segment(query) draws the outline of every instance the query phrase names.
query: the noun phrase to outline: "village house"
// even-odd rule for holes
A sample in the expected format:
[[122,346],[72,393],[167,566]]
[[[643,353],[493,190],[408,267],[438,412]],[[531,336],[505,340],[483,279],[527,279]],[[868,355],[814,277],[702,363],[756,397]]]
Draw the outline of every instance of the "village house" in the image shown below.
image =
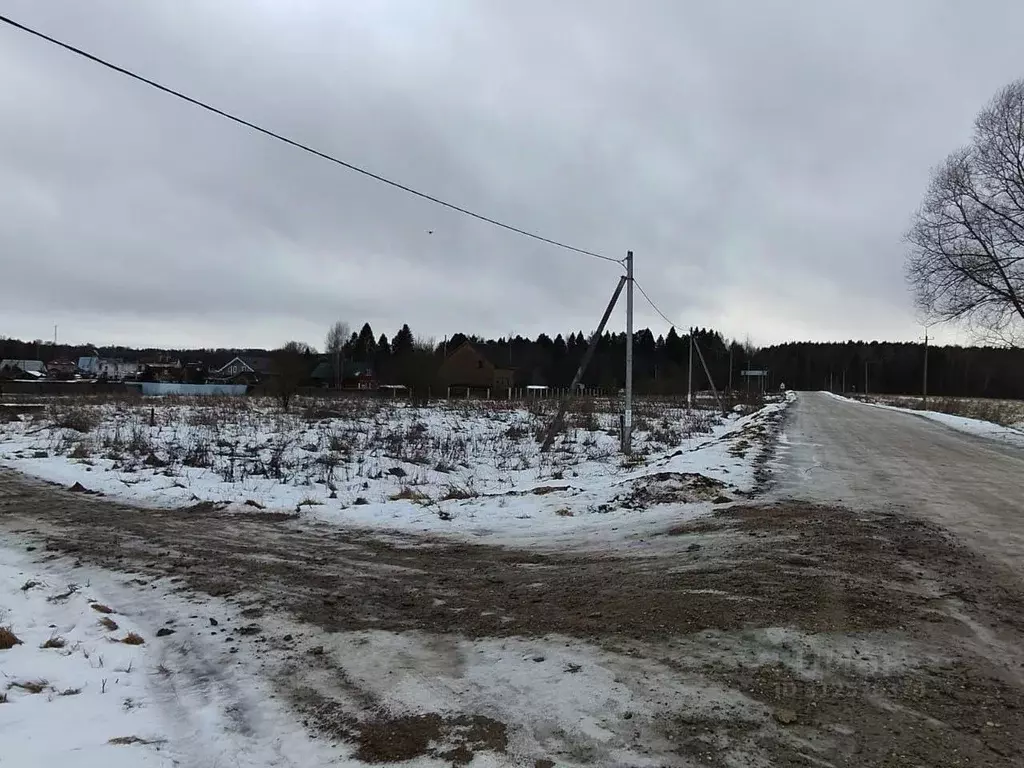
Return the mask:
[[60,358],[47,362],[45,366],[45,370],[47,378],[61,380],[68,380],[74,378],[78,372],[78,368],[75,362],[69,359]]
[[505,396],[514,385],[515,369],[510,365],[508,360],[502,360],[485,347],[466,341],[449,354],[439,368],[437,378],[440,385],[446,389],[448,396],[464,395],[468,397],[474,394],[490,397]]
[[45,366],[43,362],[39,360],[26,360],[4,359],[0,361],[0,376],[10,379],[29,378],[36,379],[45,377]]
[[[341,382],[341,388],[345,390],[356,390],[363,391],[376,389],[379,385],[372,364],[350,361],[343,361],[341,365],[342,373]],[[336,379],[335,362],[328,356],[323,356],[310,375],[313,385],[328,388],[334,388],[337,383]]]
[[235,383],[256,384],[272,375],[273,364],[271,357],[245,357],[237,356],[219,368],[210,370],[209,375],[210,380]]
[[96,354],[79,357],[77,367],[83,376],[90,378],[100,378],[117,381],[129,380],[137,377],[140,370],[139,364],[135,362],[127,362],[120,358],[104,358]]

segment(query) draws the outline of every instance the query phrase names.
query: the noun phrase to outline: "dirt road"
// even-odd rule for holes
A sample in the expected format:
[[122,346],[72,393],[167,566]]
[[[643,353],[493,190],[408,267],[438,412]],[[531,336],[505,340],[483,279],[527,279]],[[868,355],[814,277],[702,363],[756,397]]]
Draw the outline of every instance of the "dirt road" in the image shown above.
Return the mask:
[[[1009,452],[906,416],[804,395],[791,414],[776,463],[775,501],[723,506],[707,518],[637,532],[627,547],[558,552],[503,548],[354,530],[267,513],[233,514],[206,506],[183,510],[141,510],[0,471],[0,535],[5,543],[40,546],[39,555],[142,576],[138,583],[236,602],[245,620],[229,629],[178,618],[176,643],[189,631],[220,632],[261,659],[261,671],[316,736],[338,742],[367,765],[431,757],[436,765],[579,766],[914,766],[1016,766],[1024,759],[1024,592],[1020,574],[1006,565],[1016,546],[1012,501],[1020,458]],[[221,661],[203,661],[201,685],[209,685]],[[930,465],[925,457],[961,467],[963,476]],[[406,709],[395,706],[404,691],[412,696]],[[967,547],[936,521],[965,536]],[[658,541],[646,551],[639,544],[653,536]],[[977,533],[991,524],[999,534]]]
[[902,510],[938,523],[987,556],[999,559],[1008,567],[1019,569],[1024,561],[1024,451],[957,431],[917,415],[840,400],[823,393],[802,393],[792,408],[778,455],[776,498],[807,500],[865,510]]

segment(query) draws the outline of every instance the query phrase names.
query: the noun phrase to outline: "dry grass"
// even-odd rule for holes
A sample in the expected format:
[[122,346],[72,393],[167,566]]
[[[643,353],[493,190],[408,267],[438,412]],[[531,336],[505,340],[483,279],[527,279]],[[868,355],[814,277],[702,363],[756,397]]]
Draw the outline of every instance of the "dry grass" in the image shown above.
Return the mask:
[[1024,401],[982,398],[940,397],[929,398],[926,403],[918,396],[902,396],[872,395],[868,399],[872,402],[917,410],[926,410],[990,422],[1006,426],[1013,426],[1024,422]]
[[67,590],[63,593],[51,596],[47,598],[48,602],[55,603],[61,602],[68,599],[78,591],[79,587],[75,584],[67,584]]
[[8,690],[16,688],[31,694],[39,694],[48,689],[49,685],[48,681],[40,679],[33,681],[17,681],[11,682],[8,686]]
[[429,496],[408,486],[403,486],[397,493],[393,494],[388,498],[393,501],[405,500],[419,503],[429,500]]
[[99,620],[100,624],[110,631],[116,631],[120,626],[112,619],[108,616],[105,616]]
[[467,488],[463,488],[455,485],[448,485],[440,500],[445,501],[466,500],[475,498],[479,495]]
[[94,610],[104,614],[108,614],[113,613],[113,609],[105,605],[97,603],[93,603],[89,606]]
[[66,643],[65,639],[57,635],[53,635],[39,647],[42,649],[61,649],[65,647]]
[[0,627],[0,650],[8,650],[23,643],[13,632],[9,626],[6,627]]
[[129,632],[120,642],[130,645],[143,645],[145,642],[144,638],[135,632]]

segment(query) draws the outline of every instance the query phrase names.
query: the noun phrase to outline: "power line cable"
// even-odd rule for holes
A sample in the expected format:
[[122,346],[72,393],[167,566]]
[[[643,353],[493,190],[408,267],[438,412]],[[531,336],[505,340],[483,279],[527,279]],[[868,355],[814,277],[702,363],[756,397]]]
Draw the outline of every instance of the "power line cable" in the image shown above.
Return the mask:
[[31,35],[186,102],[255,131],[377,181],[415,196],[508,231],[573,252],[618,264],[624,263],[617,259],[564,243],[483,215],[441,199],[320,151],[298,141],[294,140],[171,88],[16,21],[0,14],[0,22]]
[[634,278],[633,282],[635,286],[648,303],[668,325],[677,330],[682,330],[679,326],[672,322],[653,301],[641,285]]

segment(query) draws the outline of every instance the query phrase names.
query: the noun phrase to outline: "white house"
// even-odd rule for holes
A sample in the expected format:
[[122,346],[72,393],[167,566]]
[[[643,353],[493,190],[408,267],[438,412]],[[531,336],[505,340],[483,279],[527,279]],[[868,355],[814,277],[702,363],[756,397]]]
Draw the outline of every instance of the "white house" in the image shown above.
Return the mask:
[[140,371],[138,363],[124,361],[120,359],[104,358],[94,355],[95,356],[79,357],[77,365],[80,371],[86,375],[98,378],[104,377],[113,380],[122,380],[136,377]]

